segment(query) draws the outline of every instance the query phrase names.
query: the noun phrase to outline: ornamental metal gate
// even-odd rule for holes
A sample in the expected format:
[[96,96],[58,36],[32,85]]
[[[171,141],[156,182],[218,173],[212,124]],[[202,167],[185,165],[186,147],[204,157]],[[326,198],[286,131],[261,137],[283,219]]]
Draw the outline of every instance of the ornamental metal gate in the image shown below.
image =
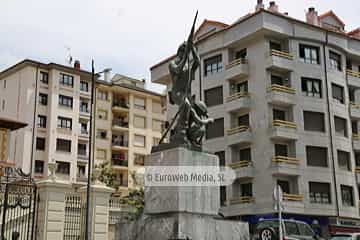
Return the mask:
[[35,224],[37,196],[37,191],[35,183],[30,177],[31,176],[24,174],[20,169],[11,168],[5,167],[7,168],[0,168],[0,240],[31,240],[35,239]]

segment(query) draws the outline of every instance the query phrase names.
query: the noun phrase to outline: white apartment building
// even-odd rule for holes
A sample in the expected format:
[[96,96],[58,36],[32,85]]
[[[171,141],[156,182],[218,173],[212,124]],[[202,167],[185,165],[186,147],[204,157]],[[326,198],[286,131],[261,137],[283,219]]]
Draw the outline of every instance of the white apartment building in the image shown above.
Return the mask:
[[[237,178],[233,185],[221,188],[222,214],[228,218],[248,221],[252,226],[261,218],[270,218],[276,216],[274,208],[273,189],[278,184],[282,187],[284,194],[285,217],[319,223],[324,233],[344,231],[360,226],[359,201],[360,138],[358,133],[360,116],[360,29],[346,33],[343,21],[332,11],[319,15],[314,8],[309,8],[305,21],[295,19],[280,11],[275,2],[271,2],[269,7],[265,10],[263,3],[259,0],[255,11],[240,18],[230,25],[215,21],[205,20],[198,29],[195,35],[195,40],[201,59],[200,73],[196,74],[192,85],[194,93],[207,104],[210,116],[216,120],[208,127],[204,147],[219,155],[221,165],[231,166],[236,172]],[[169,63],[176,56],[172,56],[151,67],[152,82],[164,84],[171,88],[171,80],[168,68]],[[174,106],[168,105],[168,121],[175,113]]]

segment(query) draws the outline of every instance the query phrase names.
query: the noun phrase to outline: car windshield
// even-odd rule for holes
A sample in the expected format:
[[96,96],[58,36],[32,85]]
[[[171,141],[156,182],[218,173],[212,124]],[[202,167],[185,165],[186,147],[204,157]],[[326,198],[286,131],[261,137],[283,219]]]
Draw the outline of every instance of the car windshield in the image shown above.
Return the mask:
[[352,238],[352,236],[350,235],[334,235],[336,236],[332,236],[331,239],[332,240],[351,240]]

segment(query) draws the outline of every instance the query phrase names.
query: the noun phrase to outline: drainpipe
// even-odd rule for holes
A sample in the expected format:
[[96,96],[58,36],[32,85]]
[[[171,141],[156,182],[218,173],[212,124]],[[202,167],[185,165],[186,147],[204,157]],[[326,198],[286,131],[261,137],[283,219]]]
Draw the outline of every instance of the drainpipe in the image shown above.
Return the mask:
[[33,124],[32,129],[32,143],[31,152],[30,171],[30,177],[34,176],[33,175],[34,150],[36,142],[35,136],[36,124],[37,117],[38,91],[38,80],[39,64],[37,64],[36,69],[35,89],[34,106]]
[[325,75],[325,82],[327,98],[328,121],[329,125],[329,130],[330,142],[331,152],[333,163],[333,179],[334,181],[335,199],[337,213],[337,217],[341,216],[340,215],[339,205],[338,198],[338,191],[336,174],[335,161],[335,153],[333,139],[331,120],[330,115],[331,117],[330,104],[330,98],[328,80],[327,62],[326,53],[326,47],[328,44],[328,31],[326,31],[326,39],[325,43],[322,44],[323,46],[324,71]]

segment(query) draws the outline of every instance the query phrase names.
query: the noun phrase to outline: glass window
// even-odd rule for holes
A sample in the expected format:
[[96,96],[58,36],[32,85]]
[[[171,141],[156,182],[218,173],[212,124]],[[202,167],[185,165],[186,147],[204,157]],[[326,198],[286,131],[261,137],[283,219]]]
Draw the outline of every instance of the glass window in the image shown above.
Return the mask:
[[139,154],[135,153],[134,156],[134,163],[137,165],[144,166],[145,159],[145,155],[141,154]]
[[142,128],[142,129],[146,128],[146,118],[144,117],[138,116],[134,116],[134,127],[137,128]]
[[84,143],[78,143],[78,155],[85,156],[87,155],[87,145]]
[[145,98],[137,97],[135,97],[134,100],[134,106],[135,108],[140,110],[144,110],[146,109]]
[[304,130],[308,131],[312,131],[325,132],[325,128],[324,113],[307,111],[305,111],[303,112],[304,118]]
[[71,130],[72,128],[72,120],[71,118],[59,117],[58,118],[57,127],[60,128],[68,129]]
[[135,135],[134,138],[134,146],[139,147],[145,147],[145,136],[139,135]]
[[37,122],[37,126],[40,128],[46,128],[46,127],[47,123],[46,125],[47,120],[46,116],[40,115],[38,115]]
[[249,114],[247,114],[245,115],[239,116],[238,119],[238,126],[250,126],[249,121]]
[[330,68],[335,69],[339,71],[343,71],[342,70],[341,55],[338,54],[332,51],[329,51],[330,61]]
[[286,119],[286,115],[285,111],[277,109],[273,109],[273,120],[280,120],[285,121]]
[[288,155],[288,146],[284,144],[275,144],[275,156],[280,156],[287,157]]
[[330,204],[331,202],[330,184],[329,183],[309,182],[310,201],[311,203],[326,204]]
[[272,74],[271,77],[271,82],[272,86],[273,84],[285,86],[289,86],[289,82],[287,78],[286,80],[285,78],[281,76],[275,75]]
[[298,225],[299,230],[300,234],[300,235],[312,237],[316,235],[314,233],[313,231],[307,224],[301,223],[297,223]]
[[43,84],[48,84],[48,82],[49,76],[47,72],[40,71],[40,82],[45,83]]
[[39,104],[42,105],[46,106],[48,101],[48,95],[43,93],[39,93]]
[[59,139],[56,139],[56,150],[58,151],[67,152],[71,152],[71,140],[61,139],[57,138]]
[[345,119],[335,116],[334,118],[335,124],[335,128],[336,134],[341,136],[348,137],[348,134],[347,123],[346,119]]
[[89,91],[89,87],[88,89],[89,86],[89,83],[85,81],[80,81],[80,91],[87,92]]
[[341,185],[341,189],[342,201],[344,206],[354,206],[354,202],[353,189],[351,186]]
[[204,62],[204,75],[206,76],[211,75],[215,73],[220,72],[223,70],[222,55],[218,55],[213,57],[205,59]]
[[252,197],[252,183],[243,183],[245,184],[240,184],[241,194],[242,197]]
[[306,147],[306,154],[307,164],[308,166],[323,167],[327,167],[328,165],[328,160],[327,162],[328,155],[327,148],[325,147],[307,146]]
[[322,98],[322,87],[321,80],[317,79],[307,78],[301,78],[302,80],[302,93],[306,96],[314,97],[318,98]]
[[239,93],[248,93],[248,83],[246,80],[245,82],[237,83],[236,86],[236,92]]
[[70,163],[66,162],[62,162],[58,161],[56,163],[57,166],[56,173],[60,174],[69,175],[70,173]]
[[214,88],[205,90],[205,104],[209,107],[218,105],[223,104],[223,90],[222,86],[221,86]]
[[74,107],[73,106],[73,98],[68,96],[60,95],[59,96],[59,105],[62,106],[70,108]]
[[223,137],[224,135],[224,119],[222,118],[218,118],[220,119],[215,119],[213,123],[208,124],[206,127],[206,139],[210,139],[214,138]]
[[36,174],[43,174],[44,172],[44,161],[39,160],[35,160],[35,169],[34,169]]
[[246,148],[244,149],[240,149],[239,153],[240,159],[240,161],[251,161],[251,148]]
[[270,41],[269,46],[270,44],[270,49],[273,50],[281,51],[282,50],[281,45],[280,43],[272,41]]
[[217,155],[219,159],[219,165],[221,166],[225,166],[225,151],[218,151],[220,152],[215,152],[215,155]]
[[283,192],[289,194],[290,192],[290,185],[289,181],[279,180],[278,179],[277,183],[281,188]]
[[108,93],[107,91],[99,90],[98,89],[97,95],[97,99],[105,101],[109,100],[108,99]]
[[298,232],[297,224],[294,222],[284,221],[285,228],[287,236],[288,235],[299,235],[299,230]]
[[319,47],[304,45],[300,44],[299,48],[300,54],[299,52],[300,58],[304,63],[315,64],[320,64],[319,51]]
[[62,73],[60,73],[60,84],[65,86],[72,87],[73,87],[74,83],[74,77],[70,75]]
[[36,140],[36,150],[44,151],[45,149],[45,138],[37,137]]
[[338,150],[337,152],[339,168],[342,170],[348,171],[352,171],[351,170],[350,153],[348,152]]
[[89,113],[89,104],[88,102],[80,101],[80,112],[85,113]]
[[332,84],[332,93],[333,99],[339,102],[340,103],[344,104],[344,88],[341,86],[334,84]]
[[235,52],[235,59],[246,59],[247,57],[247,50],[246,48]]

